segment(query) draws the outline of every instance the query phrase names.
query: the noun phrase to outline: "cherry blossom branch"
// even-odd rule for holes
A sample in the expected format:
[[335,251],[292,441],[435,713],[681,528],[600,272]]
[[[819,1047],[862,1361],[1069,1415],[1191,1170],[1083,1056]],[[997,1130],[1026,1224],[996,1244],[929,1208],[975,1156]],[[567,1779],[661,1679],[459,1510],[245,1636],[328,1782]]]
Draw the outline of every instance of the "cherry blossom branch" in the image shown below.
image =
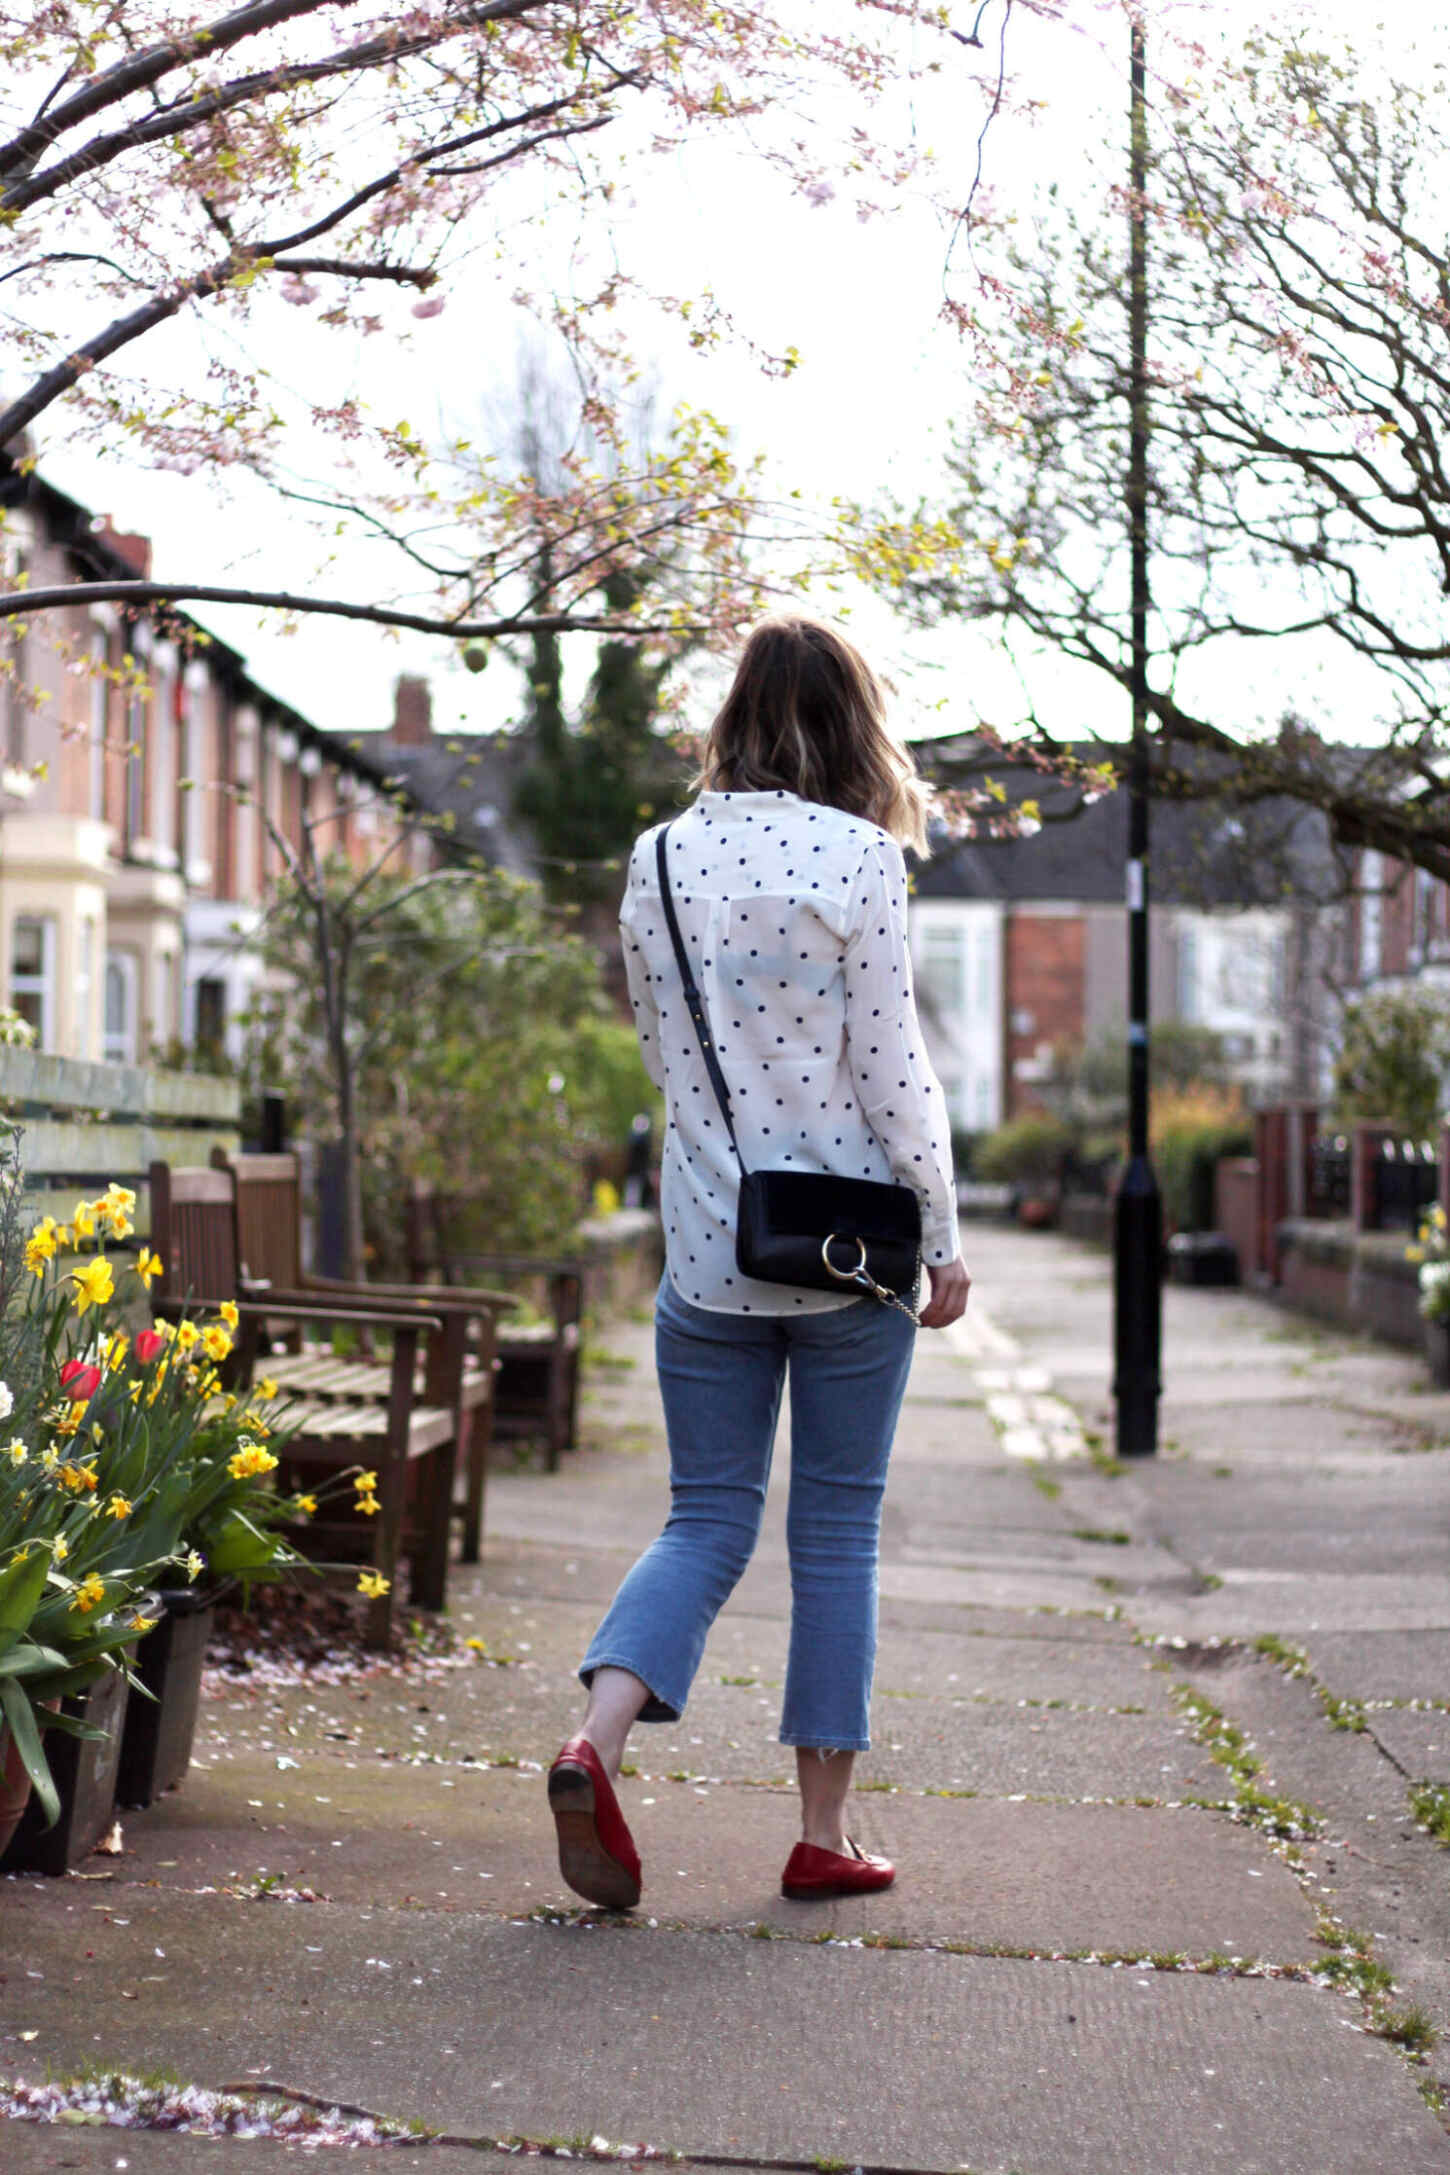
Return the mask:
[[[95,367],[179,312],[187,302],[223,291],[243,274],[275,261],[271,250],[247,248],[208,267],[115,321],[94,339],[43,374],[0,415],[0,448],[16,438],[25,427]],[[421,287],[429,286],[436,275],[426,267],[410,273],[385,264],[349,263],[346,276],[357,280],[410,278]]]
[[[235,108],[340,75],[358,76],[426,51],[441,41],[436,25],[410,39],[391,34],[310,62],[299,62],[238,77],[203,96],[175,103],[93,139],[36,173],[26,169],[22,181],[0,191],[0,207],[14,214],[57,192],[76,179],[96,171],[130,149],[177,137]],[[523,13],[542,0],[514,0],[513,6],[465,12],[457,27],[465,27],[471,14],[495,19]]]
[[580,632],[602,633],[624,638],[675,637],[698,629],[672,621],[640,622],[612,614],[583,614],[570,611],[473,620],[407,612],[389,607],[289,593],[195,584],[115,580],[32,588],[0,595],[0,620],[41,611],[108,601],[135,608],[182,602],[240,605],[312,615],[333,616],[462,640],[487,640],[522,634]]
[[0,175],[30,168],[63,133],[135,91],[149,87],[170,72],[198,58],[223,52],[254,34],[301,16],[319,12],[326,0],[256,0],[212,24],[153,45],[89,79],[86,85],[44,119],[41,115],[0,148]]

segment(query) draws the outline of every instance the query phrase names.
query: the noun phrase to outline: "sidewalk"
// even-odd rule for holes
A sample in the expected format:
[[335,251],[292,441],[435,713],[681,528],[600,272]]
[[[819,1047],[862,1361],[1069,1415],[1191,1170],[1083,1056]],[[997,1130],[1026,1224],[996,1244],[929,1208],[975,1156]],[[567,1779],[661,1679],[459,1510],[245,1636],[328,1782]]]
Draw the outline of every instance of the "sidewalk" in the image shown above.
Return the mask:
[[[67,2075],[92,2062],[214,2086],[273,2084],[425,2124],[460,2143],[416,2148],[417,2165],[454,2175],[489,2141],[670,2151],[719,2164],[1043,2175],[1448,2175],[1450,2132],[1433,2108],[1435,2078],[1450,2088],[1450,2035],[1418,2066],[1379,2029],[1450,2031],[1450,1854],[1414,1822],[1411,1783],[1450,1785],[1450,1405],[1409,1357],[1332,1338],[1239,1293],[1168,1292],[1162,1456],[1121,1470],[1110,1464],[1108,1263],[1054,1236],[970,1228],[975,1302],[959,1331],[922,1338],[900,1431],[886,1518],[874,1750],[862,1759],[854,1832],[899,1862],[894,1891],[842,1905],[787,1905],[777,1883],[793,1834],[792,1756],[775,1743],[787,1606],[782,1471],[757,1557],[718,1627],[685,1721],[640,1732],[623,1800],[646,1864],[645,1901],[631,1922],[580,1911],[557,1877],[541,1773],[580,1710],[570,1673],[602,1603],[662,1515],[664,1470],[646,1324],[618,1328],[589,1378],[585,1448],[558,1473],[494,1472],[483,1575],[456,1575],[454,1616],[488,1651],[470,1664],[216,1695],[184,1791],[125,1823],[126,1854],[83,1881],[0,1885],[0,2022],[11,2076]],[[10,2124],[0,2130],[4,2175],[55,2169],[276,2174],[296,2147]]]

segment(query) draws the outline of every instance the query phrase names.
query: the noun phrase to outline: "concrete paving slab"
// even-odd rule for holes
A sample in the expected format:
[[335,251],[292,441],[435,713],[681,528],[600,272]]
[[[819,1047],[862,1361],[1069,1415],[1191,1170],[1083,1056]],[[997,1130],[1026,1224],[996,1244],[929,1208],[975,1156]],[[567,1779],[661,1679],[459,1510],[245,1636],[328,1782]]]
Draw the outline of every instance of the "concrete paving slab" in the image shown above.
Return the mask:
[[[198,2134],[113,2128],[95,2129],[12,2121],[0,2123],[0,2165],[7,2175],[141,2175],[297,2175],[301,2168],[319,2168],[319,2149],[261,2138],[210,2137]],[[469,2147],[419,2143],[349,2153],[345,2164],[350,2170],[384,2168],[392,2175],[502,2175],[510,2168],[517,2175],[517,2156]],[[324,2148],[320,2165],[329,2168],[335,2156]]]
[[[428,1683],[386,1672],[335,1686],[296,1684],[282,1688],[218,1689],[203,1707],[195,1753],[206,1764],[247,1751],[287,1753],[316,1748],[362,1753],[430,1752],[454,1757],[509,1753],[548,1757],[582,1712],[582,1693],[565,1667],[545,1668],[529,1655],[508,1668],[473,1663]],[[882,1641],[874,1706],[877,1731],[897,1739],[897,1707],[933,1696],[956,1714],[963,1705],[991,1699],[1015,1707],[1099,1707],[1150,1713],[1177,1722],[1160,1656],[1151,1648],[1109,1648],[1089,1641],[951,1637],[896,1631]],[[773,1740],[785,1663],[783,1628],[746,1619],[737,1638],[712,1640],[689,1710],[690,1736]],[[644,1731],[637,1743],[649,1745],[655,1733]]]
[[[1131,1640],[1131,1627],[1114,1621],[1110,1604],[1100,1591],[1075,1578],[1058,1580],[1061,1591],[1048,1593],[1030,1576],[995,1577],[989,1565],[959,1573],[946,1566],[937,1578],[917,1575],[887,1557],[882,1563],[880,1624],[883,1630],[894,1627],[961,1632],[965,1636],[1010,1630],[1014,1636],[1095,1639],[1111,1643]],[[592,1611],[596,1621],[635,1559],[634,1553],[592,1551],[583,1542],[567,1548],[534,1541],[493,1539],[487,1542],[482,1570],[456,1569],[450,1581],[450,1601],[460,1613],[486,1599],[506,1608],[515,1603],[549,1607],[558,1602]],[[734,1615],[784,1619],[789,1607],[787,1582],[776,1565],[763,1566],[757,1558],[733,1596],[720,1622]]]
[[23,2010],[37,2034],[12,2065],[29,2076],[84,2059],[99,2044],[113,2063],[163,2063],[204,2083],[256,2074],[460,2132],[586,2133],[738,2159],[831,2157],[889,2167],[1059,2175],[1152,2169],[1155,2175],[1446,2175],[1450,2144],[1394,2052],[1351,2028],[1357,2011],[1342,1997],[1298,1985],[1091,1966],[849,1948],[572,1924],[475,1923],[441,1914],[328,1913],[325,1943],[295,1914],[172,1896],[135,1901],[128,1925],[98,1929],[24,1889],[9,1900],[29,1950],[45,1949],[44,1979],[27,1981]]
[[[1192,1745],[1182,1720],[1161,1700],[1142,1700],[1143,1713],[987,1703],[963,1699],[883,1699],[873,1704],[873,1748],[859,1758],[858,1777],[900,1787],[959,1786],[999,1795],[1020,1791],[1073,1797],[1160,1798],[1223,1794],[1221,1773]],[[447,1700],[433,1688],[408,1687],[402,1696],[371,1688],[350,1702],[292,1700],[283,1727],[265,1713],[205,1710],[193,1757],[200,1766],[220,1772],[259,1753],[286,1759],[326,1743],[359,1758],[549,1761],[579,1720],[580,1698],[572,1685],[512,1672],[479,1672],[480,1678],[509,1677],[509,1691],[491,1698],[486,1682],[472,1707],[468,1679]],[[686,1714],[678,1723],[641,1725],[631,1740],[631,1758],[646,1772],[741,1782],[781,1781],[794,1776],[794,1753],[778,1741],[781,1693],[774,1685],[698,1683]]]
[[1373,1711],[1369,1718],[1370,1731],[1381,1748],[1411,1780],[1441,1784],[1450,1783],[1450,1712],[1429,1710],[1390,1709]]
[[1307,1490],[1300,1475],[1258,1470],[1225,1484],[1193,1466],[1166,1464],[1132,1476],[1122,1487],[1123,1518],[1135,1533],[1173,1547],[1186,1559],[1213,1571],[1278,1571],[1415,1576],[1445,1575],[1447,1474],[1435,1460],[1396,1458],[1361,1474],[1342,1473]]
[[[1312,1913],[1293,1875],[1249,1832],[1212,1813],[863,1793],[852,1802],[851,1829],[863,1846],[894,1857],[898,1884],[881,1896],[800,1907],[781,1902],[778,1874],[798,1829],[795,1793],[634,1781],[622,1784],[622,1803],[646,1865],[646,1910],[698,1926],[772,1924],[812,1937],[824,1928],[985,1947],[1219,1952],[1301,1962],[1314,1954]],[[540,1775],[520,1772],[419,1769],[408,1776],[405,1821],[396,1771],[313,1756],[285,1775],[259,1763],[189,1780],[186,1789],[123,1821],[124,1856],[90,1867],[111,1877],[72,1888],[98,1918],[127,1906],[116,1899],[147,1884],[193,1893],[207,1886],[313,1892],[330,1903],[513,1915],[578,1902],[560,1880]]]
[[1321,1630],[1308,1646],[1312,1666],[1319,1679],[1337,1693],[1363,1699],[1425,1699],[1450,1700],[1450,1628],[1443,1626],[1415,1631],[1361,1632],[1349,1637],[1332,1630]]

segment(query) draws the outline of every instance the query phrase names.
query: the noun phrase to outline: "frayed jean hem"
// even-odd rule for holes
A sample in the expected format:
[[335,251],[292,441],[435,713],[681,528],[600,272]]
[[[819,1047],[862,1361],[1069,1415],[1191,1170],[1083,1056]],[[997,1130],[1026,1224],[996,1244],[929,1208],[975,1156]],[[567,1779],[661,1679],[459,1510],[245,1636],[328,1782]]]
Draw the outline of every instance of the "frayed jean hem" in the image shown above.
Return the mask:
[[823,1760],[842,1752],[854,1754],[870,1751],[870,1739],[834,1740],[826,1743],[814,1742],[805,1742],[799,1739],[781,1735],[777,1742],[798,1751],[813,1751]]

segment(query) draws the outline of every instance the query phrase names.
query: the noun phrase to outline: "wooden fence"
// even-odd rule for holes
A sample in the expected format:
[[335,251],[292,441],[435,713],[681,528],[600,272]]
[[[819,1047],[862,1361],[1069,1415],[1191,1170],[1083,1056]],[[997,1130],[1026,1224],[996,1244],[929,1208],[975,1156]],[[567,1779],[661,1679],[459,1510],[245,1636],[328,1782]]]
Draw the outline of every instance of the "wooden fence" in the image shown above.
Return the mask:
[[79,1198],[95,1196],[113,1179],[137,1191],[136,1227],[141,1236],[149,1232],[148,1168],[154,1158],[181,1165],[206,1164],[214,1145],[235,1153],[240,1147],[241,1089],[236,1081],[62,1058],[19,1048],[0,1047],[0,1115],[21,1130],[20,1155],[26,1178],[26,1200],[34,1212],[68,1220]]

